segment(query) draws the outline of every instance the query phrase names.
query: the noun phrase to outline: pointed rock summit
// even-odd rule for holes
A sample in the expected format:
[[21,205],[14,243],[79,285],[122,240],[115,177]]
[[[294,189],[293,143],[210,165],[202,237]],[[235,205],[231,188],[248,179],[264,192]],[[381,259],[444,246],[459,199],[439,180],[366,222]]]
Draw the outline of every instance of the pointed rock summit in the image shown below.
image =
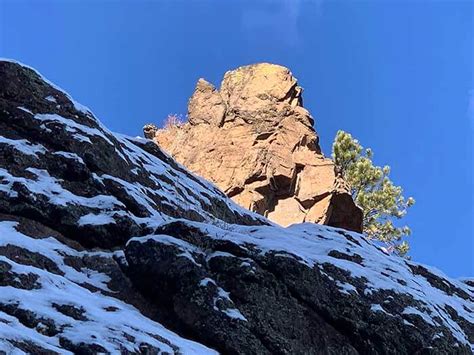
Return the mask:
[[152,124],[144,127],[145,136],[152,139],[178,161],[194,172],[212,181],[237,203],[246,208],[259,213],[282,226],[303,222],[314,222],[361,232],[362,212],[354,203],[343,181],[336,176],[333,162],[322,154],[312,116],[302,105],[302,89],[288,68],[273,64],[261,63],[238,68],[226,73],[219,90],[204,79],[199,79],[188,106],[188,122],[181,125],[169,125],[164,129],[156,129]]

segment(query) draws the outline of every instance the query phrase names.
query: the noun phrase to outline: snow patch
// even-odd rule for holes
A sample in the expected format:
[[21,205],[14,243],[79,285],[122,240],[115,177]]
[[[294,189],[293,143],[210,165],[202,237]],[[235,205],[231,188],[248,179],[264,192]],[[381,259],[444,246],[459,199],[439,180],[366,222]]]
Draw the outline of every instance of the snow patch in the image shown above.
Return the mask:
[[248,321],[237,308],[230,308],[220,309],[217,307],[217,303],[219,299],[223,299],[233,304],[233,301],[229,298],[230,293],[226,291],[220,287],[217,287],[218,295],[219,296],[214,298],[214,309],[220,311],[225,314],[229,317],[235,319],[247,322]]
[[57,151],[53,153],[53,154],[65,157],[66,158],[72,160],[74,160],[84,165],[85,165],[83,159],[76,154],[74,153],[61,151]]
[[44,146],[37,144],[33,144],[25,139],[13,140],[15,139],[10,139],[0,135],[0,144],[6,144],[12,146],[16,150],[24,154],[33,156],[38,157],[38,154],[46,154],[47,150]]
[[115,223],[115,219],[110,216],[105,214],[96,214],[90,213],[88,214],[80,217],[78,224],[79,226],[92,225],[104,225],[111,224]]
[[17,107],[17,108],[32,115],[34,115],[31,111],[24,107],[21,106]]
[[82,132],[84,134],[88,136],[95,136],[100,138],[104,140],[111,145],[113,145],[110,139],[106,137],[104,133],[97,129],[78,123],[71,119],[65,118],[57,114],[37,114],[33,117],[40,121],[45,122],[46,126],[50,122],[62,124],[65,128],[67,132],[74,133]]

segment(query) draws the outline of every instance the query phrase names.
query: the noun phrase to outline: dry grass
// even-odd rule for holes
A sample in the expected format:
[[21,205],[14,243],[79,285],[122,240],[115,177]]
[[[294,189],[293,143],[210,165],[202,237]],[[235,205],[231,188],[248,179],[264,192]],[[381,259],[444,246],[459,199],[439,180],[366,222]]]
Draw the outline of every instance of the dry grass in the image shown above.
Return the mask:
[[166,129],[178,128],[184,125],[185,121],[185,120],[182,115],[174,114],[169,114],[165,120],[164,127]]

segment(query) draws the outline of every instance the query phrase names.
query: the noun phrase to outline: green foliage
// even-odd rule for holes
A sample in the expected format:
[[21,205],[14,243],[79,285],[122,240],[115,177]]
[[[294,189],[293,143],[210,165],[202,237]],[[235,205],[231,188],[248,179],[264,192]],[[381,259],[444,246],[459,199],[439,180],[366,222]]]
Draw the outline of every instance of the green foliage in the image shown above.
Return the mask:
[[404,199],[402,188],[393,184],[389,177],[390,171],[390,166],[379,167],[372,163],[373,152],[369,149],[365,149],[350,134],[343,131],[338,131],[333,146],[333,158],[338,170],[343,176],[350,187],[353,198],[356,203],[363,211],[363,231],[368,238],[380,240],[394,247],[398,254],[405,256],[409,249],[409,244],[401,239],[410,234],[410,229],[406,226],[398,227],[394,225],[393,220],[402,218],[407,213],[407,209],[413,205],[416,201],[411,197]]

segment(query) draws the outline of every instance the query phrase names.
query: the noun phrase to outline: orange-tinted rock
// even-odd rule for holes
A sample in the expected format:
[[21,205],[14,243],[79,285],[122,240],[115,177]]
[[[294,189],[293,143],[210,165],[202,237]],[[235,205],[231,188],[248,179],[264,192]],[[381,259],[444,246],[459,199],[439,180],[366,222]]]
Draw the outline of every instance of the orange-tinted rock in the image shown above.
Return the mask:
[[278,65],[264,63],[242,67],[226,73],[219,90],[203,79],[199,80],[188,106],[188,124],[158,130],[151,124],[144,128],[146,137],[151,138],[178,161],[192,171],[212,181],[235,201],[244,207],[257,212],[282,225],[304,222],[316,222],[361,232],[362,213],[354,203],[346,188],[337,187],[333,162],[322,155],[317,134],[313,127],[313,118],[302,105],[302,89],[287,68]]

